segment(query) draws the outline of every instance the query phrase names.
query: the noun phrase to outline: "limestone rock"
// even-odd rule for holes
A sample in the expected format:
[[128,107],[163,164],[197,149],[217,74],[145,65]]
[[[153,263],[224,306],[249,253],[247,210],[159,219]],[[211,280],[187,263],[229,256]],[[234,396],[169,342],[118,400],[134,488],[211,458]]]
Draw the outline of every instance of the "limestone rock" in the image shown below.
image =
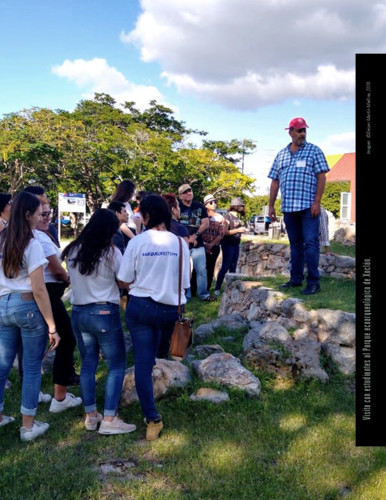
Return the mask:
[[262,343],[255,343],[252,348],[244,351],[243,359],[258,370],[265,371],[269,373],[273,373],[282,377],[290,377],[293,373],[292,367],[293,361],[289,352],[285,350],[284,345],[281,349],[278,345],[275,346]]
[[325,371],[321,366],[320,362],[321,344],[318,342],[307,340],[303,340],[299,341],[293,341],[285,345],[290,349],[294,360],[293,365],[293,377],[301,379],[308,379],[313,378],[325,383],[329,380],[328,374]]
[[192,365],[200,379],[207,382],[212,381],[228,387],[238,388],[245,391],[252,396],[257,396],[260,394],[261,386],[259,379],[248,370],[242,366],[240,360],[228,353],[220,353],[218,354],[213,354],[207,358],[201,361],[193,361]]
[[254,348],[262,343],[261,337],[260,336],[260,332],[263,326],[262,324],[259,326],[255,326],[254,328],[250,329],[248,333],[244,336],[243,345],[243,350],[246,351]]
[[273,341],[285,342],[290,339],[290,336],[285,328],[276,321],[267,321],[262,327],[260,331],[260,337],[263,341],[268,342],[275,342]]
[[224,350],[220,345],[216,344],[211,344],[213,345],[200,345],[196,346],[193,350],[193,354],[196,356],[201,357],[206,357],[210,355],[215,353],[224,352]]
[[322,348],[328,357],[336,364],[339,371],[345,375],[351,375],[355,374],[355,349],[348,347],[342,347],[331,344],[326,343],[322,344]]
[[209,323],[198,326],[194,331],[193,340],[195,344],[202,342],[206,338],[213,333],[214,333],[217,328],[224,327],[231,331],[244,330],[244,331],[248,329],[248,322],[245,317],[238,313],[234,313],[232,314],[228,314],[214,320]]
[[[167,392],[169,388],[176,387],[182,387],[186,385],[191,381],[190,369],[178,361],[174,361],[162,359],[156,359],[156,364],[153,369],[152,377],[153,379],[153,387],[155,399],[159,398]],[[135,401],[138,401],[138,397],[135,386],[134,367],[130,367],[126,371],[122,389],[121,400],[121,405],[127,405]]]
[[355,347],[355,314],[337,310],[321,309],[317,311],[318,329],[318,340],[321,342],[328,342],[337,345],[351,347]]
[[200,401],[204,400],[209,401],[215,403],[220,403],[226,401],[230,401],[229,394],[226,392],[208,388],[201,388],[195,393],[197,394],[192,394],[189,398],[194,401]]

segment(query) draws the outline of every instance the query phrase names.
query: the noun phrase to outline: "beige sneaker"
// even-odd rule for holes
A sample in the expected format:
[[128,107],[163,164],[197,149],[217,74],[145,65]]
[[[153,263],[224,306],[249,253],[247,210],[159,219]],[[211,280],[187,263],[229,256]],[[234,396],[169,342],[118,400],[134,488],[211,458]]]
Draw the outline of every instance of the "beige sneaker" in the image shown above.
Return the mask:
[[146,417],[144,420],[147,426],[146,433],[146,440],[150,441],[158,438],[161,431],[162,431],[163,427],[163,423],[161,419],[157,422],[147,422]]
[[103,419],[103,415],[102,415],[99,413],[98,412],[96,416],[91,416],[87,415],[85,421],[85,426],[86,430],[90,431],[94,431],[97,430],[97,426],[101,423]]
[[66,409],[78,406],[82,404],[82,400],[80,397],[76,397],[72,394],[68,392],[67,393],[65,399],[62,401],[58,401],[54,398],[52,398],[51,404],[49,410],[49,412],[55,413],[59,413],[66,410]]
[[120,434],[128,433],[132,432],[136,430],[136,426],[133,424],[128,424],[124,422],[116,416],[115,416],[114,420],[110,422],[103,419],[100,425],[99,430],[99,434],[107,435]]

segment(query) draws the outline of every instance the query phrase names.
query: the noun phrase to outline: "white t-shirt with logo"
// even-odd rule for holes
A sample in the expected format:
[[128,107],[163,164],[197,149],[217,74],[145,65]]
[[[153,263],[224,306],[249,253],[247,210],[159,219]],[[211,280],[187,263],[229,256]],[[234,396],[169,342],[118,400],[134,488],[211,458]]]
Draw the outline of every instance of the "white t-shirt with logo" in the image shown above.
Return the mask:
[[116,281],[117,275],[122,258],[121,252],[115,247],[110,248],[108,258],[102,258],[97,269],[91,275],[83,275],[79,272],[78,267],[71,265],[74,259],[76,250],[71,251],[67,258],[67,269],[71,283],[71,298],[70,300],[73,305],[84,305],[99,302],[110,302],[119,304],[120,300],[120,294]]
[[[178,305],[179,246],[178,237],[169,231],[160,231],[149,229],[132,239],[126,248],[118,274],[118,279],[131,284],[129,294],[138,297],[149,297],[157,302],[170,305]],[[190,287],[190,267],[188,246],[182,241],[183,262],[182,271],[181,305],[187,302],[183,290]]]
[[23,263],[18,276],[14,278],[8,278],[4,275],[2,259],[2,251],[0,251],[0,295],[4,295],[10,293],[19,293],[32,291],[30,275],[32,273],[41,266],[46,267],[48,262],[45,257],[43,249],[39,241],[35,238],[32,237],[25,250],[23,258]]

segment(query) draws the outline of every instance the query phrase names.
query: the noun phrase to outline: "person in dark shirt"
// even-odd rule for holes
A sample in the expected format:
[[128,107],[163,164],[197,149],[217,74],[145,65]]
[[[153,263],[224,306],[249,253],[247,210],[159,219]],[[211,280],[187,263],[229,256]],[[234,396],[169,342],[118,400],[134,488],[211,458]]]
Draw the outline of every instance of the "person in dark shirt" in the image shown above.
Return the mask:
[[241,235],[246,232],[246,228],[240,217],[245,215],[245,205],[240,197],[232,199],[230,208],[225,218],[228,222],[228,227],[221,242],[222,256],[222,264],[217,277],[214,294],[218,296],[221,292],[220,291],[225,275],[229,271],[235,274],[239,255],[239,251],[241,239]]
[[[196,275],[197,293],[200,299],[206,301],[212,301],[217,298],[210,296],[207,287],[207,275],[205,249],[202,234],[207,228],[209,224],[209,218],[205,206],[200,202],[193,200],[193,190],[189,184],[182,184],[178,189],[178,193],[180,198],[179,203],[181,214],[180,219],[180,223],[186,226],[189,234],[189,242],[190,254]],[[188,298],[192,295],[189,289],[187,295]]]
[[177,199],[174,193],[167,193],[162,196],[168,204],[171,211],[172,218],[171,221],[171,227],[170,231],[180,237],[189,245],[189,234],[187,229],[185,225],[184,225],[179,222],[180,216],[180,207],[178,203]]
[[113,237],[113,243],[121,252],[123,254],[127,245],[127,241],[130,241],[125,238],[123,233],[120,228],[122,224],[126,224],[128,220],[128,215],[126,209],[125,203],[118,201],[113,201],[109,203],[107,208],[115,213],[120,223],[120,226],[116,232]]

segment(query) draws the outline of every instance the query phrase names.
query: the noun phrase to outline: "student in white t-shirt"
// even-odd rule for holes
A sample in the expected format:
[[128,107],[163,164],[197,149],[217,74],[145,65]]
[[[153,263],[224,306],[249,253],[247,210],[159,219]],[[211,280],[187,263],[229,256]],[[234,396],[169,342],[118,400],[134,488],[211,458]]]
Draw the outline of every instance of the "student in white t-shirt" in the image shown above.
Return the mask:
[[[177,236],[170,232],[171,215],[169,207],[165,200],[159,195],[149,195],[140,202],[140,210],[147,230],[135,237],[126,248],[118,274],[118,279],[130,284],[128,305],[126,310],[125,319],[133,341],[136,389],[147,427],[146,440],[152,440],[157,438],[163,427],[162,420],[156,409],[154,398],[152,379],[152,372],[161,336],[161,331],[166,328],[171,331],[178,316],[179,241]],[[189,251],[187,244],[182,243],[183,261],[182,271],[181,304],[186,303],[184,290],[190,286]]]
[[24,352],[23,359],[22,398],[21,409],[23,425],[20,430],[21,440],[30,441],[47,431],[49,427],[48,423],[38,422],[34,418],[36,413],[41,385],[41,370],[43,357],[49,336],[51,349],[55,349],[59,344],[60,338],[57,332],[48,295],[44,281],[43,270],[47,263],[41,244],[32,235],[41,214],[41,202],[34,194],[22,192],[13,199],[9,221],[6,229],[1,233],[0,244],[0,340],[0,420],[0,427],[15,421],[13,417],[3,415],[4,387],[21,340]]
[[[66,262],[71,284],[72,323],[82,361],[80,376],[82,396],[86,414],[85,424],[86,430],[95,431],[99,425],[99,434],[120,434],[132,432],[136,429],[135,425],[124,423],[117,415],[126,365],[126,354],[123,331],[120,316],[120,296],[117,280],[117,274],[123,255],[112,243],[113,236],[118,229],[119,221],[113,211],[106,209],[98,209],[93,214],[88,223],[78,237],[63,250],[62,257]],[[95,378],[101,349],[108,365],[108,372],[105,389],[104,415],[98,414],[96,400],[96,383]]]
[[67,391],[67,386],[75,385],[79,385],[79,377],[75,373],[73,352],[76,346],[76,342],[71,323],[71,319],[61,298],[65,290],[69,284],[69,277],[61,262],[61,250],[57,245],[53,237],[49,231],[49,227],[51,216],[51,211],[48,199],[45,195],[37,195],[42,203],[42,211],[40,220],[38,221],[37,228],[34,234],[41,244],[48,263],[44,271],[44,277],[53,312],[54,318],[61,341],[56,351],[53,366],[54,397],[52,399],[49,411],[53,413],[59,413],[68,409],[82,404],[81,397],[76,397],[71,393]]

